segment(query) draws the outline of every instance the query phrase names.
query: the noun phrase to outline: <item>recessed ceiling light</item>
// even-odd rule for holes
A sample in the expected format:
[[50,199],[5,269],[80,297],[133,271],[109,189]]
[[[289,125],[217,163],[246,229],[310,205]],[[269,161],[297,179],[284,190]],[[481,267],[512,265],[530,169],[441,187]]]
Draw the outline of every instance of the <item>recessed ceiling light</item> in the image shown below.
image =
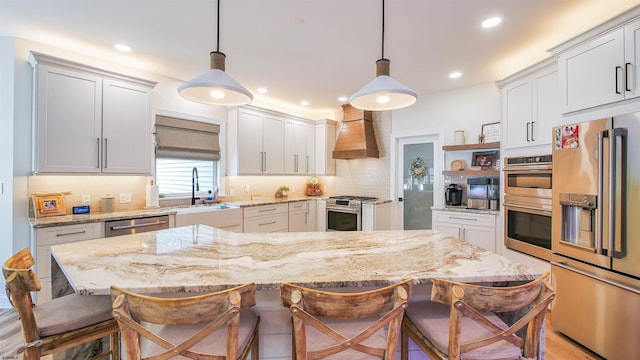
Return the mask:
[[305,100],[304,100],[299,103],[303,106],[308,106],[309,104],[309,102]]
[[129,46],[122,44],[116,44],[114,45],[115,49],[116,49],[122,52],[131,52],[132,50],[133,49]]
[[263,87],[261,87],[256,90],[260,93],[267,93],[267,89]]
[[449,78],[454,79],[458,78],[462,76],[462,73],[460,72],[453,72],[449,74]]
[[348,99],[348,97],[344,96],[342,96],[338,98],[338,101],[342,102],[346,102]]
[[501,23],[501,18],[499,17],[492,17],[487,19],[482,22],[482,27],[485,28],[491,28],[496,26]]

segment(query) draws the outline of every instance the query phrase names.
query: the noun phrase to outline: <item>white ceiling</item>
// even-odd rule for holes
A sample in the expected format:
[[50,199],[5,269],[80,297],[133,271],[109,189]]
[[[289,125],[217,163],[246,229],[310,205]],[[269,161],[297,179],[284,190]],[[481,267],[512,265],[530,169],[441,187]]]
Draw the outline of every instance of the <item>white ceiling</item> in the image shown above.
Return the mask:
[[[499,80],[549,56],[546,50],[639,4],[639,0],[386,0],[385,57],[391,60],[391,76],[422,94]],[[375,76],[375,61],[381,57],[381,0],[221,0],[220,50],[227,55],[226,72],[259,97],[297,104],[302,100],[308,100],[310,110],[324,111],[340,109],[339,96],[348,96],[370,81]],[[120,42],[130,45],[134,50],[123,59],[129,67],[186,81],[209,69],[209,52],[216,49],[216,2],[210,0],[0,0],[0,35],[13,36],[80,53],[91,53],[100,58],[122,62],[123,56],[113,51],[113,43]],[[480,24],[486,17],[503,16],[503,22],[496,28],[482,31]],[[447,78],[451,71],[461,71],[464,75],[455,81]],[[266,95],[257,94],[256,88],[264,86],[270,90]]]

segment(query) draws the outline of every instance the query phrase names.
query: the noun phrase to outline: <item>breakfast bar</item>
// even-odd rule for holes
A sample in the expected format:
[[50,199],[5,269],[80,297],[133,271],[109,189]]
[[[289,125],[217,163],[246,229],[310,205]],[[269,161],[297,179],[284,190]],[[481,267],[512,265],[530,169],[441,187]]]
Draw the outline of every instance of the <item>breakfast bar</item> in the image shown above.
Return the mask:
[[54,290],[60,292],[63,278],[78,294],[91,295],[109,294],[111,284],[136,292],[155,294],[211,292],[250,282],[256,283],[258,294],[255,310],[261,317],[261,358],[278,358],[290,356],[290,321],[288,311],[279,305],[278,288],[281,282],[290,282],[309,287],[332,289],[379,287],[409,278],[415,283],[413,298],[427,296],[430,280],[436,278],[475,283],[518,283],[536,278],[541,274],[498,255],[445,234],[429,230],[354,232],[273,233],[234,233],[202,225],[194,225],[158,231],[56,245],[52,247]]

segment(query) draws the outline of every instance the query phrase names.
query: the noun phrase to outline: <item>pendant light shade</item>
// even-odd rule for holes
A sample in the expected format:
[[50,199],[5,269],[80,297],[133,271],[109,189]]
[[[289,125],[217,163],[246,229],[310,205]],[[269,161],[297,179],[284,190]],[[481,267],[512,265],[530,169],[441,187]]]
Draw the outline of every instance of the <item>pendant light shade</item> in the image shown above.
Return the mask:
[[217,46],[218,50],[210,53],[210,70],[203,74],[179,86],[178,91],[181,96],[186,99],[197,102],[211,105],[226,106],[239,106],[248,104],[253,100],[253,95],[244,87],[225,73],[225,65],[226,55],[219,51],[220,2],[218,0],[217,9]]
[[[376,64],[377,70],[375,78],[349,98],[349,103],[354,107],[365,110],[374,111],[379,111],[392,110],[406,107],[414,104],[417,100],[418,95],[416,92],[389,76],[389,60],[385,59],[379,59]],[[386,70],[380,68],[386,68]]]
[[384,58],[384,33],[385,11],[385,2],[382,0],[382,57],[376,63],[376,77],[370,82],[350,97],[349,102],[352,106],[363,110],[374,111],[381,111],[398,109],[413,105],[417,100],[418,94],[414,91],[391,77],[390,76],[390,60]]

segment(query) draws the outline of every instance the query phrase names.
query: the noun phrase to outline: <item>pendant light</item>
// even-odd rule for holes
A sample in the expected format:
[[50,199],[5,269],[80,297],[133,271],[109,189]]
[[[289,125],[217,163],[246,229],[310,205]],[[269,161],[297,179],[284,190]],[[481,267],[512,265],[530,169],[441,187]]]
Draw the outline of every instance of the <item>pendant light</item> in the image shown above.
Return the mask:
[[253,96],[249,91],[228,75],[225,72],[225,54],[219,51],[220,25],[220,0],[217,0],[217,28],[216,51],[210,52],[210,70],[203,74],[179,86],[178,89],[179,94],[186,99],[197,102],[206,104],[224,106],[239,106],[248,104],[252,101]]
[[385,11],[385,1],[382,0],[382,57],[376,63],[376,78],[355,93],[349,98],[349,102],[352,106],[363,110],[376,111],[392,110],[406,107],[415,103],[418,97],[417,93],[389,76],[390,72],[390,60],[384,58],[384,33]]

